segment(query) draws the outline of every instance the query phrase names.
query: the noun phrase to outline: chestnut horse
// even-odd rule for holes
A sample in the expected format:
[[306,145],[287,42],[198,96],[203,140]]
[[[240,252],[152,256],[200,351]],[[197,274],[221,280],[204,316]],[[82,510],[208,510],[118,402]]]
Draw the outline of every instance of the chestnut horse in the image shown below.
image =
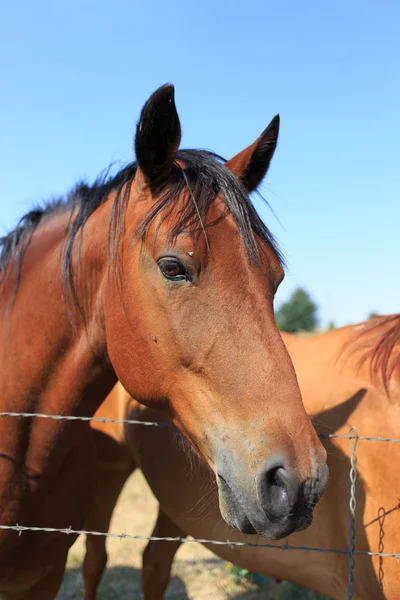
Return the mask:
[[[306,414],[292,364],[273,320],[273,295],[283,276],[282,262],[272,237],[248,198],[265,176],[277,144],[279,121],[277,116],[253,144],[224,164],[215,154],[196,150],[179,150],[181,130],[171,84],[159,88],[144,105],[135,135],[136,161],[111,178],[101,178],[92,186],[81,184],[65,198],[26,215],[15,230],[1,240],[0,332],[1,412],[92,415],[119,379],[131,395],[146,405],[163,410],[215,472],[221,512],[232,527],[278,538],[311,523],[313,507],[325,488],[327,477],[326,454]],[[7,599],[49,600],[56,596],[73,536],[58,533],[28,532],[21,535],[7,528],[15,525],[79,529],[89,512],[95,485],[95,451],[89,426],[83,422],[9,416],[0,420],[0,596]]]
[[[350,424],[358,427],[360,435],[400,438],[400,316],[396,315],[359,325],[342,328],[310,338],[282,334],[295,366],[306,407],[320,433],[348,435]],[[88,530],[107,531],[114,506],[125,480],[137,465],[141,468],[160,504],[158,519],[153,535],[159,537],[185,537],[189,534],[197,538],[249,542],[262,545],[263,539],[234,532],[223,523],[218,506],[216,486],[206,465],[192,457],[192,451],[178,443],[181,437],[173,427],[159,428],[96,422],[92,424],[99,456],[99,477],[97,493],[87,525]],[[400,551],[400,474],[398,468],[400,444],[359,441],[357,446],[358,466],[355,550],[394,553]],[[222,546],[209,544],[208,548],[223,558],[255,572],[288,580],[311,588],[337,600],[345,599],[348,582],[348,555],[302,551],[279,551],[267,548]],[[290,545],[345,550],[349,547],[349,491],[350,451],[349,439],[324,439],[331,476],[328,487],[316,511],[313,525],[306,531],[292,535],[288,540]],[[395,559],[356,555],[354,578],[354,598],[359,600],[397,599],[400,567]],[[153,541],[145,549],[142,575],[145,600],[160,600],[168,583],[171,565],[180,543]],[[139,407],[118,384],[97,412],[98,416],[164,421],[162,414]],[[97,586],[106,563],[105,538],[88,536],[84,570],[87,600],[95,600]]]

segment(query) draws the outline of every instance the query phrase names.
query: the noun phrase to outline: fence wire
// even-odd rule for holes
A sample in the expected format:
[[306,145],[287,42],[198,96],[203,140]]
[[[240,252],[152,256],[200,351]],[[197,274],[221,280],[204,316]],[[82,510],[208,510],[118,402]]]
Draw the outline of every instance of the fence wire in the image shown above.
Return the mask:
[[[382,558],[393,558],[400,561],[400,553],[390,553],[366,551],[357,551],[355,547],[356,529],[355,525],[356,511],[357,445],[359,441],[385,442],[392,443],[400,443],[400,439],[380,437],[360,436],[356,428],[351,426],[348,434],[319,434],[320,439],[349,439],[351,451],[350,465],[349,531],[349,549],[333,549],[285,544],[258,543],[214,540],[209,539],[182,537],[162,537],[135,535],[126,533],[113,533],[73,529],[72,527],[64,528],[40,527],[20,525],[0,525],[0,530],[12,530],[21,535],[25,532],[39,532],[58,533],[68,535],[102,536],[108,538],[114,538],[136,540],[176,542],[185,543],[199,543],[220,546],[266,548],[284,551],[289,550],[305,551],[336,554],[348,556],[348,577],[347,600],[352,600],[353,594],[354,571],[356,556],[380,557],[380,576],[381,588],[383,579]],[[171,427],[169,422],[156,422],[131,419],[109,419],[109,418],[36,413],[22,413],[6,411],[8,412],[0,412],[0,417],[29,418],[35,418],[50,419],[62,421],[78,421],[108,423],[157,427]],[[379,550],[383,550],[383,544],[379,543]]]
[[[68,415],[36,413],[22,412],[23,413],[5,411],[7,412],[0,412],[0,417],[40,418],[64,421],[77,421],[122,424],[161,427],[172,427],[173,425],[168,422],[160,422],[146,421],[131,419],[112,419],[104,417],[99,417],[77,416]],[[392,443],[400,443],[400,438],[388,438],[377,436],[373,437],[356,435],[350,431],[348,435],[342,434],[334,434],[324,433],[318,434],[321,439],[349,439],[349,440],[357,438],[358,441],[389,442]]]
[[[0,525],[0,530],[12,530],[18,532],[20,536],[25,532],[38,532],[61,533],[67,535],[83,535],[100,536],[110,538],[151,541],[159,541],[208,544],[221,546],[240,547],[266,548],[284,551],[287,550],[308,551],[324,553],[339,554],[349,556],[351,551],[343,549],[334,549],[304,546],[291,545],[287,543],[281,544],[241,542],[225,540],[227,541],[209,539],[185,537],[161,537],[137,535],[129,534],[125,532],[115,533],[81,530],[77,530],[70,527],[66,528],[39,527],[15,525],[11,526],[4,525]],[[368,551],[354,551],[353,555],[361,555],[373,557],[393,558],[400,561],[400,553],[383,553]]]

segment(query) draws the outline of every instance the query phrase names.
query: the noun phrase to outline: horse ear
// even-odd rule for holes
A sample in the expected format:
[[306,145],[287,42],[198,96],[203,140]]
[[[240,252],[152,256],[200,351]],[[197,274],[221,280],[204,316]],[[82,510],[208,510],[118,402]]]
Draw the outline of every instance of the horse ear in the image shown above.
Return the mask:
[[181,127],[174,100],[174,85],[167,84],[156,90],[148,100],[142,109],[140,118],[137,126],[135,140],[135,151],[138,164],[148,184],[156,183],[168,176],[172,168],[177,150],[178,150],[181,138]]
[[280,120],[279,115],[276,115],[262,134],[254,143],[228,161],[226,165],[242,182],[250,193],[257,188],[266,174],[275,151],[277,144]]

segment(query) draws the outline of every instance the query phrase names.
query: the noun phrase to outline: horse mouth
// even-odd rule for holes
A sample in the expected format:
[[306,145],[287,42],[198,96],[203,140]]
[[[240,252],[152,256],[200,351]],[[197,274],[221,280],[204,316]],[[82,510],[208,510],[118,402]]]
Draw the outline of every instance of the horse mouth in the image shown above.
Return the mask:
[[279,522],[273,522],[269,520],[267,514],[263,511],[262,518],[259,512],[255,518],[251,520],[234,491],[224,477],[218,474],[218,481],[221,513],[226,523],[231,527],[247,535],[258,535],[271,540],[278,540],[284,538],[297,531],[301,531],[307,529],[312,522],[313,518],[313,511],[309,508],[302,513],[298,509],[294,509],[290,514]]
[[221,512],[225,513],[224,519],[229,525],[248,535],[254,535],[258,533],[253,526],[235,495],[232,489],[224,478],[218,474],[220,493],[224,499],[224,503],[229,507],[227,512],[221,508]]

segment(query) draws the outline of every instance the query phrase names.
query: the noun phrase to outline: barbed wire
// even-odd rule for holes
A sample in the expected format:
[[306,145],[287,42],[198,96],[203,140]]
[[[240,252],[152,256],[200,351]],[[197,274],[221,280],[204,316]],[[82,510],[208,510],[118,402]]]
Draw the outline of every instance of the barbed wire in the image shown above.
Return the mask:
[[351,427],[349,433],[355,438],[350,440],[351,455],[350,462],[351,466],[350,471],[350,494],[349,505],[350,513],[349,536],[349,548],[348,565],[349,569],[348,578],[347,599],[352,600],[353,596],[353,586],[355,562],[355,550],[356,522],[355,518],[356,504],[356,486],[357,472],[356,468],[357,464],[357,456],[356,451],[358,440],[358,431],[355,427]]
[[[307,551],[338,554],[345,556],[351,554],[349,550],[290,545],[289,543],[281,544],[243,542],[216,540],[199,538],[179,537],[161,537],[127,534],[129,533],[118,533],[102,532],[86,530],[77,530],[70,527],[66,528],[39,527],[16,525],[10,526],[4,525],[0,525],[0,530],[13,530],[17,532],[21,535],[25,532],[39,532],[60,533],[68,535],[84,535],[101,536],[109,538],[151,541],[160,541],[190,543],[197,543],[224,546],[239,547],[267,548],[285,551],[288,550]],[[383,553],[368,551],[354,551],[354,555],[361,555],[373,557],[393,558],[400,561],[400,553]]]
[[93,417],[81,416],[63,415],[53,414],[53,415],[41,413],[34,413],[0,412],[0,417],[9,417],[38,418],[58,420],[75,421],[83,421],[87,422],[91,421],[105,423],[125,424],[134,425],[139,425],[159,427],[171,427],[173,424],[166,422],[159,422],[145,421],[130,419],[113,419],[102,417]]
[[[357,445],[359,441],[366,441],[400,443],[400,439],[377,436],[359,436],[357,428],[351,427],[348,435],[341,434],[322,433],[318,436],[322,439],[349,439],[351,451],[350,468],[350,488],[349,511],[350,518],[349,531],[349,550],[334,549],[306,546],[291,545],[287,542],[282,544],[242,542],[183,537],[163,537],[136,535],[124,533],[114,533],[75,529],[71,527],[65,528],[41,527],[20,525],[0,525],[0,530],[11,530],[16,532],[20,535],[25,532],[37,532],[58,533],[68,535],[102,536],[108,538],[152,541],[156,542],[160,541],[186,543],[197,543],[220,546],[266,548],[277,550],[305,551],[343,555],[348,557],[348,575],[347,600],[352,600],[355,562],[356,556],[379,557],[380,565],[380,580],[382,588],[382,558],[394,558],[400,562],[400,553],[390,553],[367,551],[359,551],[355,550],[356,527],[355,510],[356,512]],[[33,418],[51,419],[62,421],[76,421],[93,422],[160,427],[171,427],[172,423],[164,422],[145,421],[134,419],[112,419],[104,417],[94,417],[22,412],[22,413],[8,411],[0,413],[0,417]],[[383,545],[379,544],[379,550],[383,550]]]
[[[24,413],[6,411],[8,412],[0,412],[0,417],[42,418],[64,421],[77,421],[107,423],[148,426],[161,427],[172,427],[173,425],[168,422],[160,422],[146,421],[131,419],[112,419],[104,417],[95,417],[66,415],[22,412]],[[357,438],[358,441],[388,442],[393,443],[400,443],[400,438],[390,438],[378,436],[366,436],[347,434],[337,434],[321,433],[317,435],[322,439],[347,439],[351,440]]]
[[378,436],[374,437],[368,436],[360,436],[362,435],[357,436],[353,435],[337,434],[317,434],[322,439],[329,439],[331,438],[352,440],[356,439],[359,441],[387,442],[394,443],[400,443],[400,439],[394,438],[387,438]]

